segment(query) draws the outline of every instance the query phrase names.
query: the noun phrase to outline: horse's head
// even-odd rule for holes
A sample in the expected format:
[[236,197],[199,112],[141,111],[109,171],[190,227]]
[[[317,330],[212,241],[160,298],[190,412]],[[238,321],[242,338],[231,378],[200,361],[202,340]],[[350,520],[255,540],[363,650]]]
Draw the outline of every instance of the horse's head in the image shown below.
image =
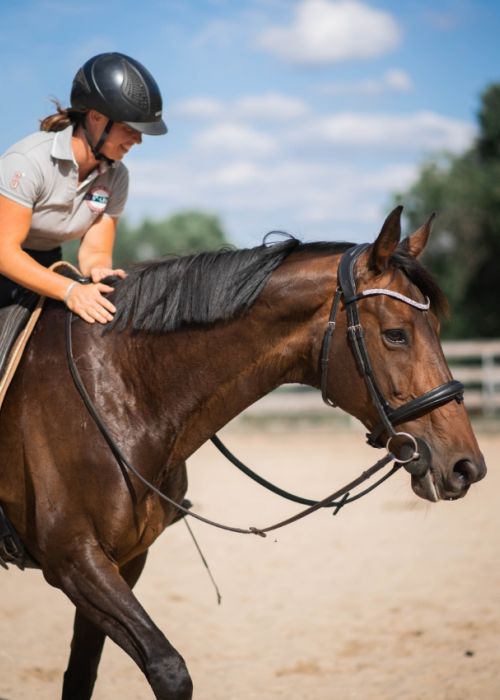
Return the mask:
[[445,305],[445,299],[433,279],[417,260],[425,247],[431,230],[432,218],[400,244],[400,219],[402,207],[398,207],[387,218],[374,244],[353,249],[344,256],[339,268],[339,307],[333,365],[326,391],[336,404],[361,420],[369,430],[369,442],[386,446],[403,461],[409,460],[405,466],[412,476],[412,487],[416,494],[429,500],[454,499],[464,496],[470,484],[485,476],[486,468],[462,401],[460,384],[453,381],[440,345],[438,313]]

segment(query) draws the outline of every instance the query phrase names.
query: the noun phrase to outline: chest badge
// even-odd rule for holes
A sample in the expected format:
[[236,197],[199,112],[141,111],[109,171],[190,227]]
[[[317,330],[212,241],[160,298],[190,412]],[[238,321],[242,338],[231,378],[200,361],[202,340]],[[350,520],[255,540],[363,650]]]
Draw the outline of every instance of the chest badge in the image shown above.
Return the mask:
[[111,193],[106,187],[100,186],[95,186],[89,190],[85,196],[85,200],[92,212],[99,213],[105,212]]

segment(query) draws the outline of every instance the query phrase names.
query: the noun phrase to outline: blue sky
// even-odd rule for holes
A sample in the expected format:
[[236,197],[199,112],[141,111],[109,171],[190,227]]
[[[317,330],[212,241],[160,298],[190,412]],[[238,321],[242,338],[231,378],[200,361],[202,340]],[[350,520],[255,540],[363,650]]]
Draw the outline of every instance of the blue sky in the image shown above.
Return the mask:
[[169,135],[148,138],[125,159],[132,175],[127,215],[133,222],[145,216],[159,218],[190,207],[218,214],[228,235],[238,245],[257,245],[269,229],[285,229],[304,239],[373,240],[387,211],[393,192],[410,185],[423,158],[438,150],[462,151],[473,141],[480,93],[492,82],[500,81],[500,3],[496,0],[237,0],[89,0],[85,3],[59,0],[25,0],[21,3],[0,3],[0,59],[4,76],[0,139],[0,150],[38,128],[38,119],[51,112],[50,95],[67,105],[71,81],[78,67],[93,54],[117,49],[143,62],[155,76],[163,92]]

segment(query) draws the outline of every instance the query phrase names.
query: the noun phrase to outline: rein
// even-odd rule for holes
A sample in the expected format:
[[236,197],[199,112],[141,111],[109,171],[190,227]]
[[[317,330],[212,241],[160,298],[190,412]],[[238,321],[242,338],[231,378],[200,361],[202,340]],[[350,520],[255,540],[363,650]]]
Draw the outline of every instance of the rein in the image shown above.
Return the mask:
[[[69,369],[76,387],[86,407],[120,466],[136,476],[146,487],[179,511],[209,525],[228,531],[243,534],[252,534],[265,537],[267,533],[293,523],[322,508],[334,508],[334,515],[345,505],[359,499],[394,474],[401,467],[394,455],[389,452],[355,479],[322,500],[314,501],[289,494],[265,480],[240,462],[223,444],[217,436],[212,436],[212,441],[230,461],[252,478],[279,495],[294,501],[310,505],[306,509],[282,521],[263,528],[252,526],[245,528],[234,527],[214,521],[198,514],[167,496],[139,472],[125,457],[101,418],[82,380],[74,359],[71,328],[75,315],[68,309],[65,327],[66,350]],[[350,491],[358,486],[383,468],[391,461],[397,461],[391,470],[371,486],[358,494],[350,497]]]
[[[215,434],[211,440],[215,447],[235,466],[247,476],[268,490],[283,498],[294,502],[312,506],[316,506],[319,502],[292,494],[273,484],[259,475],[239,460],[223,443]],[[390,477],[400,467],[398,465],[388,472],[373,484],[354,496],[350,496],[349,490],[345,492],[340,501],[332,501],[321,507],[334,508],[333,514],[336,515],[341,508],[357,500],[370,492]],[[390,461],[395,458],[393,456],[387,461]],[[332,498],[337,498],[337,496],[332,496]]]

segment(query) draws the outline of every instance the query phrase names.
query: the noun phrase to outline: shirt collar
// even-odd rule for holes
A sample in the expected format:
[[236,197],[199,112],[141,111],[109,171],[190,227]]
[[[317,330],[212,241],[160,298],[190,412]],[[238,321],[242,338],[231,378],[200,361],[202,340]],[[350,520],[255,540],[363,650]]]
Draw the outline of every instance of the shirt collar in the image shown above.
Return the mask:
[[[70,161],[76,164],[72,148],[72,139],[74,127],[72,123],[69,126],[62,130],[55,133],[52,147],[51,156],[56,159]],[[104,161],[100,161],[95,171],[96,175],[101,175],[105,173],[111,168],[115,168],[117,164],[116,160],[110,164]]]
[[72,146],[73,125],[71,124],[61,131],[55,133],[51,154],[54,159],[65,160],[75,162]]

